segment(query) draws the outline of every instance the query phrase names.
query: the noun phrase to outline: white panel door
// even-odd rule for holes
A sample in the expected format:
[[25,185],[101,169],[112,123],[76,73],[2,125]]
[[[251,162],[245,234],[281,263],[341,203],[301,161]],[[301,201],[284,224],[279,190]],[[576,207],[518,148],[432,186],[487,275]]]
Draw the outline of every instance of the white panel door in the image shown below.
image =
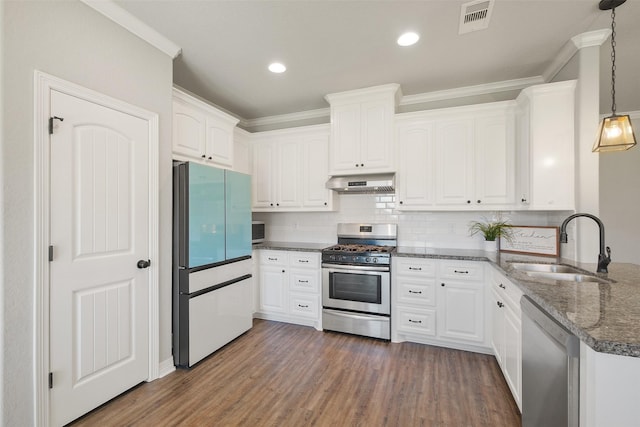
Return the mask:
[[369,172],[378,172],[392,170],[393,158],[392,142],[393,136],[393,111],[390,103],[383,101],[372,101],[361,104],[361,114],[360,167]]
[[274,207],[276,203],[276,197],[274,192],[275,186],[274,180],[275,172],[276,145],[274,142],[260,141],[253,145],[252,154],[253,165],[252,184],[252,208],[267,208]]
[[328,147],[329,139],[327,133],[313,137],[307,138],[302,145],[303,151],[302,155],[304,168],[302,172],[303,184],[303,207],[321,207],[328,206],[332,190],[328,190],[325,185],[328,179]]
[[50,367],[53,374],[53,387],[51,391],[51,422],[54,426],[65,424],[148,378],[149,356],[149,269],[137,268],[138,261],[149,258],[149,125],[145,120],[64,94],[51,91],[51,114],[65,118],[51,137],[51,209],[50,241],[53,246],[53,259],[50,265]]
[[441,295],[438,296],[439,302],[439,306],[438,332],[439,336],[444,338],[482,343],[484,339],[484,284],[472,283],[459,283],[448,281],[441,284]]
[[398,178],[399,202],[398,209],[428,206],[432,205],[435,200],[435,159],[434,122],[422,122],[401,125],[398,129],[398,149],[400,166],[397,174]]
[[361,168],[360,165],[360,149],[361,131],[360,108],[359,104],[348,105],[332,107],[331,124],[330,159],[330,173],[335,174],[342,172],[359,172]]
[[487,204],[512,204],[514,199],[514,183],[515,179],[514,170],[514,153],[513,118],[511,114],[501,114],[496,116],[484,117],[476,120],[476,139],[475,162],[476,170],[475,189],[476,203]]
[[217,120],[206,118],[206,141],[205,148],[207,160],[217,164],[232,167],[234,158],[233,135],[231,127],[220,124]]
[[301,148],[301,144],[296,141],[283,141],[279,143],[279,152],[277,172],[277,200],[276,207],[297,207],[301,206],[301,192],[302,184],[300,177]]
[[205,158],[205,149],[204,145],[205,139],[205,117],[202,112],[179,101],[174,100],[173,105],[173,152],[196,158]]

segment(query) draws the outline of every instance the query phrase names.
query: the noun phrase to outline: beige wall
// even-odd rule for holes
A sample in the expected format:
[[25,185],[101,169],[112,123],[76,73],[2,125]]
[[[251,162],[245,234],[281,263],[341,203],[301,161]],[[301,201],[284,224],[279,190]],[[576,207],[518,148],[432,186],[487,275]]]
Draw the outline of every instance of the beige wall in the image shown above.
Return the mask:
[[160,331],[160,359],[170,358],[171,352],[171,110],[172,59],[79,1],[4,1],[4,18],[0,26],[4,40],[2,56],[3,72],[2,87],[6,108],[3,113],[1,172],[3,196],[1,224],[3,236],[1,240],[3,304],[1,313],[4,332],[2,339],[2,380],[3,398],[0,426],[34,426],[34,220],[33,77],[36,69],[158,113],[160,117],[160,265]]

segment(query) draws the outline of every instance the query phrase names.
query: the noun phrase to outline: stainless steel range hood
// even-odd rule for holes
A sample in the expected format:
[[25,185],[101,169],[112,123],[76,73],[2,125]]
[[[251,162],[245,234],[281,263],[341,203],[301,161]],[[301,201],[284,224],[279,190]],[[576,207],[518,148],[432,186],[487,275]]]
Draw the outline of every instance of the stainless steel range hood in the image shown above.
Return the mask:
[[395,175],[390,173],[388,174],[376,174],[364,175],[342,176],[335,176],[328,180],[325,187],[344,194],[355,193],[395,193]]

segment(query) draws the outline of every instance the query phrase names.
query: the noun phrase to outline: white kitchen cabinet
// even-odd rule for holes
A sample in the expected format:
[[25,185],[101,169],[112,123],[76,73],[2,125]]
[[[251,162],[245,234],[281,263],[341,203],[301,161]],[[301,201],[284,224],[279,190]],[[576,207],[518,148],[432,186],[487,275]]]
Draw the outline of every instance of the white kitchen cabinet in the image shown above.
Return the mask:
[[233,167],[234,153],[233,135],[238,119],[211,106],[179,89],[173,88],[173,149],[174,157],[183,160],[196,161],[229,168]]
[[331,175],[395,172],[393,122],[399,87],[397,83],[369,88],[332,94],[325,96],[331,107],[331,130],[329,170]]
[[254,315],[260,318],[312,326],[321,331],[321,283],[320,252],[314,252],[260,250],[259,254],[260,298],[259,311]]
[[392,341],[397,342],[408,341],[483,352],[490,352],[487,329],[491,323],[485,318],[487,300],[484,282],[484,263],[454,260],[442,260],[408,257],[394,257],[392,271]]
[[234,154],[233,169],[234,171],[250,175],[252,174],[251,157],[251,151],[250,153],[251,146],[250,142],[251,134],[244,130],[236,127],[234,130]]
[[575,80],[532,86],[523,90],[517,99],[517,154],[518,160],[517,187],[517,199],[522,208],[534,210],[573,210],[575,206],[575,138],[574,134],[575,106]]
[[492,345],[495,356],[502,370],[506,381],[519,408],[521,408],[522,366],[521,341],[522,337],[521,328],[521,320],[520,299],[523,295],[522,291],[499,272],[492,269],[490,282],[492,289],[492,317],[493,321],[492,334]]
[[398,190],[398,210],[464,210],[509,209],[514,207],[515,145],[515,102],[500,102],[485,105],[461,107],[397,115],[396,120],[396,129],[399,163],[400,167],[397,174]]
[[293,211],[328,211],[334,209],[335,193],[325,187],[328,176],[328,127],[324,125],[265,132],[252,135],[252,163],[253,167],[252,182],[252,211],[270,211],[274,212]]

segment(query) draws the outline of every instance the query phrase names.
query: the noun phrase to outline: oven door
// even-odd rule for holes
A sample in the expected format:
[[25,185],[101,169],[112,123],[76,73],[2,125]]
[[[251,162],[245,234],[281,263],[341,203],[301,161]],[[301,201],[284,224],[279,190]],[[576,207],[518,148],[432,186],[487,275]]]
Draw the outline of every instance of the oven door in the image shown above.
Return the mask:
[[342,309],[374,314],[390,315],[390,275],[389,270],[383,267],[323,264],[322,272],[323,304],[324,308]]

